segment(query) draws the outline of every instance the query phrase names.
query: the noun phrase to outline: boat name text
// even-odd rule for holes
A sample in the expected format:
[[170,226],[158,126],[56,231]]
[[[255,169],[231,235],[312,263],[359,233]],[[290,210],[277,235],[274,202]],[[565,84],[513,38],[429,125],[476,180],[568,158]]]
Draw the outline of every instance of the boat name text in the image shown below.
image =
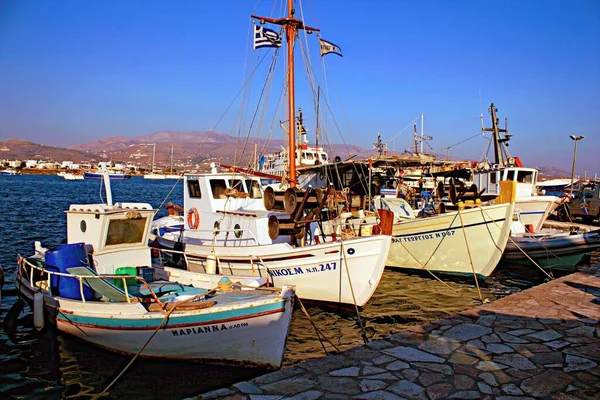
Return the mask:
[[286,268],[274,270],[269,270],[268,272],[271,277],[275,277],[290,276],[302,274],[307,273],[314,273],[319,272],[332,271],[336,270],[337,262],[332,262],[328,263],[324,263],[317,266],[307,267],[303,269],[302,267]]
[[454,230],[447,230],[449,231],[440,232],[432,234],[416,235],[415,236],[397,237],[393,238],[393,243],[406,242],[413,242],[417,241],[426,240],[437,239],[455,235],[456,231]]
[[221,331],[234,329],[246,327],[250,325],[247,323],[238,323],[227,326],[224,324],[218,325],[214,325],[202,327],[197,327],[175,330],[171,331],[173,336],[183,336],[204,333],[220,332]]

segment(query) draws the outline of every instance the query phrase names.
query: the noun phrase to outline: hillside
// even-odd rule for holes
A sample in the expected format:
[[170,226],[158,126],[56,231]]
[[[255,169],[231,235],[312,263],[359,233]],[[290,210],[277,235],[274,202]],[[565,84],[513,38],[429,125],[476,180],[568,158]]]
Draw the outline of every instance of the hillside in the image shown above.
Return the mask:
[[[87,161],[102,161],[111,160],[117,162],[136,162],[141,165],[150,165],[152,157],[153,144],[156,144],[156,152],[155,161],[158,168],[167,168],[170,164],[172,149],[175,164],[198,163],[208,159],[219,159],[225,163],[232,163],[237,160],[240,165],[253,156],[255,143],[258,154],[279,151],[285,144],[284,140],[274,139],[267,142],[265,139],[258,139],[253,142],[235,138],[226,134],[214,132],[180,132],[163,131],[131,138],[116,136],[106,137],[90,142],[75,145],[65,148],[46,146],[18,139],[9,139],[0,143],[0,159],[36,159],[60,161],[67,160],[76,162]],[[344,159],[352,155],[366,156],[372,154],[370,150],[360,148],[356,146],[335,145],[325,147],[332,158],[338,155]]]

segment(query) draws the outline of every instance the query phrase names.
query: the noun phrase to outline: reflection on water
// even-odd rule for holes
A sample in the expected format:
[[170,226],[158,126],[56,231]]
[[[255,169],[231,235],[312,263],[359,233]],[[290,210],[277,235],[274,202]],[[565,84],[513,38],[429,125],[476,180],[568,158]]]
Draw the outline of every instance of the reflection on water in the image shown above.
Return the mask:
[[[132,358],[108,352],[47,328],[40,334],[32,327],[32,318],[28,306],[20,315],[13,335],[9,337],[5,330],[5,317],[17,300],[17,293],[12,283],[16,253],[28,254],[33,240],[41,240],[47,246],[63,243],[66,237],[64,211],[70,203],[87,203],[98,197],[98,181],[66,182],[54,177],[34,177],[22,176],[10,181],[0,178],[0,209],[14,211],[3,213],[4,232],[21,232],[3,238],[5,244],[0,249],[0,262],[5,268],[6,276],[0,313],[0,395],[31,399],[89,398],[105,389]],[[428,276],[386,270],[374,296],[360,313],[368,340],[378,339],[412,325],[445,317],[480,304],[478,290],[471,280],[440,282]],[[265,371],[179,362],[157,361],[138,359],[109,391],[107,398],[113,399],[145,397],[167,399],[178,399],[222,387],[260,375]],[[307,305],[307,310],[316,326],[338,349],[343,350],[364,344],[355,313],[351,310],[339,311]],[[492,300],[541,283],[547,278],[539,271],[518,266],[502,266],[481,287],[482,298]],[[316,333],[300,309],[295,309],[283,366],[290,366],[310,358],[323,356],[324,352]],[[146,201],[157,207],[172,187],[166,182],[133,179],[128,182],[116,182],[114,186],[115,200]],[[43,185],[45,196],[39,197],[39,189]],[[126,193],[137,193],[135,199]],[[16,210],[10,204],[21,204]],[[180,187],[174,196],[181,196]],[[179,203],[177,197],[169,199]]]

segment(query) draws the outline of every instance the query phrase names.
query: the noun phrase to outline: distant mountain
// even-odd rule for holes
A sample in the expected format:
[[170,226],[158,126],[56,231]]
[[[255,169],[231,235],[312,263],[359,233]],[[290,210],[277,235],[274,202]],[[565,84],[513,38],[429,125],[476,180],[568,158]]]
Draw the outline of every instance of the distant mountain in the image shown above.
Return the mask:
[[563,178],[570,177],[571,173],[567,171],[551,166],[541,166],[543,167],[538,167],[539,169],[539,176],[544,179]]
[[[239,139],[229,135],[211,131],[199,132],[182,132],[162,131],[137,137],[112,136],[64,148],[45,146],[17,139],[10,139],[0,144],[0,158],[5,159],[39,159],[59,161],[69,160],[74,162],[87,161],[95,161],[136,162],[141,165],[150,165],[152,157],[153,144],[156,144],[155,164],[160,168],[169,167],[171,156],[171,147],[175,164],[196,164],[208,159],[218,159],[225,163],[232,163],[236,161],[241,164],[253,157],[255,145],[259,154],[279,151],[286,142],[280,139]],[[356,146],[335,144],[323,146],[332,159],[338,155],[344,159],[353,155],[368,156],[372,151]]]
[[[149,166],[152,159],[153,144],[156,144],[156,152],[155,161],[157,168],[168,168],[171,160],[171,147],[173,147],[174,165],[193,165],[209,159],[217,159],[230,164],[236,162],[242,165],[253,157],[255,143],[259,154],[279,151],[286,142],[280,139],[258,139],[254,141],[236,138],[226,134],[209,131],[183,132],[161,131],[133,138],[116,136],[108,137],[64,148],[42,145],[19,139],[8,139],[0,144],[0,159],[19,160],[35,159],[78,162],[89,161],[94,162],[110,160],[117,162],[136,162],[142,166]],[[373,150],[352,146],[335,144],[323,146],[332,160],[336,156],[346,159],[354,155],[358,158],[367,157],[373,154]],[[539,175],[544,179],[569,177],[571,173],[552,166],[541,166]]]
[[18,139],[10,138],[4,141],[0,141],[0,159],[19,160],[38,159],[52,161],[70,161],[79,162],[86,161],[99,157],[89,152],[58,147],[41,145],[36,143]]

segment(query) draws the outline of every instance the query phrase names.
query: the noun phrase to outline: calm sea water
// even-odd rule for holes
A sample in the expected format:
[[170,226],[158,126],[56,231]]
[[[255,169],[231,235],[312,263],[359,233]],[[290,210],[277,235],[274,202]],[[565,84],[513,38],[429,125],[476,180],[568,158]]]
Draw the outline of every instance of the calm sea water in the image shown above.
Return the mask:
[[[66,181],[56,176],[30,176],[0,177],[0,214],[2,223],[0,231],[0,264],[4,269],[6,279],[2,292],[2,304],[0,308],[0,394],[13,398],[88,398],[104,389],[122,370],[131,358],[110,353],[60,333],[50,331],[36,332],[32,325],[31,313],[27,305],[18,316],[16,333],[10,337],[5,333],[4,324],[8,313],[17,302],[17,292],[13,285],[14,268],[17,254],[31,254],[34,240],[39,240],[47,248],[66,242],[66,210],[70,204],[104,202],[100,180]],[[472,281],[447,281],[443,283],[417,274],[413,275],[386,270],[383,279],[374,296],[359,314],[369,339],[377,339],[412,325],[441,318],[480,304],[478,293]],[[137,397],[176,399],[201,393],[260,375],[264,372],[259,370],[177,362],[161,362],[138,359],[110,390],[107,397],[115,399]],[[363,344],[356,315],[351,312],[314,307],[306,307],[313,322],[338,349],[343,350]],[[128,181],[112,181],[114,201],[142,201],[158,208],[165,199],[181,204],[181,184],[174,186],[174,181],[150,181],[134,178]],[[294,313],[284,364],[289,366],[312,357],[319,357],[324,354],[321,344],[305,315],[298,308]],[[527,288],[544,281],[544,276],[533,269],[519,267],[498,269],[481,289],[483,297],[491,300]],[[166,214],[162,209],[158,216]]]

